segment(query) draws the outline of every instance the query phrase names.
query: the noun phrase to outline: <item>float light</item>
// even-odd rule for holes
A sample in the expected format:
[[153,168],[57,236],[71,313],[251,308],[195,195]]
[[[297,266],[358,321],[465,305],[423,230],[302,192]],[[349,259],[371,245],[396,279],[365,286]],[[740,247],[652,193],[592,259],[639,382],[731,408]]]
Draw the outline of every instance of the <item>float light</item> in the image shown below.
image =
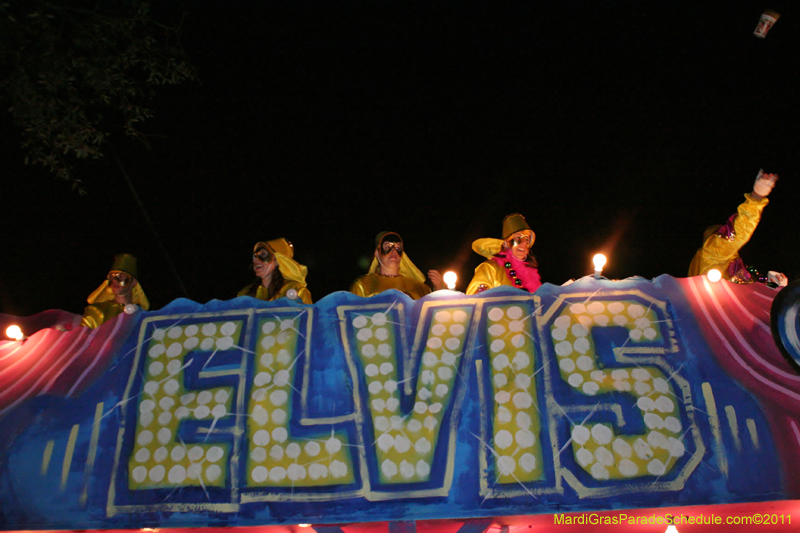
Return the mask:
[[458,277],[456,273],[452,271],[448,271],[443,274],[443,279],[448,289],[453,290],[455,289]]
[[18,325],[10,325],[6,330],[6,336],[16,341],[22,340],[24,336],[21,329]]
[[[716,282],[720,280],[721,278],[721,274],[719,270],[715,269],[712,269],[707,272],[707,279],[712,282]],[[674,532],[669,532],[672,533],[676,533]]]
[[601,254],[594,255],[592,260],[594,265],[595,271],[595,277],[599,276],[602,270],[605,265],[607,260],[605,255]]
[[669,524],[665,532],[666,533],[679,533],[675,525],[671,524]]
[[312,526],[312,524],[306,523],[300,523],[302,524],[298,524],[298,527],[304,528],[308,528]]

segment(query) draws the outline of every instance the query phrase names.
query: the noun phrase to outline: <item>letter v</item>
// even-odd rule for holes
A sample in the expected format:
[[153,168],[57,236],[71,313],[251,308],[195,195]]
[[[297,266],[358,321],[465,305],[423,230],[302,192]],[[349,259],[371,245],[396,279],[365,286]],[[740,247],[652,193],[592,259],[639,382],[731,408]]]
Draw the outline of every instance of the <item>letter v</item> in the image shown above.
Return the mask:
[[344,347],[353,383],[359,437],[362,441],[361,468],[370,475],[362,477],[380,490],[374,491],[367,488],[367,497],[374,500],[396,498],[398,492],[417,497],[446,494],[452,479],[457,421],[466,383],[461,371],[468,369],[471,355],[474,303],[458,304],[452,301],[446,302],[422,302],[412,351],[407,350],[405,307],[399,302],[340,307],[339,312]]

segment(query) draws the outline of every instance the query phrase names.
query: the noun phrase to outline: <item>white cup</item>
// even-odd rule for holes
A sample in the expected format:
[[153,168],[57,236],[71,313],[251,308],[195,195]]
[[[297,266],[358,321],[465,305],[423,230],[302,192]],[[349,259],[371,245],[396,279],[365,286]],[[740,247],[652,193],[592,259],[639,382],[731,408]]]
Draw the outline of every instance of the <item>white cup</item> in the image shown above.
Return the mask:
[[765,10],[761,15],[754,33],[755,37],[764,38],[780,16],[780,14],[770,10]]

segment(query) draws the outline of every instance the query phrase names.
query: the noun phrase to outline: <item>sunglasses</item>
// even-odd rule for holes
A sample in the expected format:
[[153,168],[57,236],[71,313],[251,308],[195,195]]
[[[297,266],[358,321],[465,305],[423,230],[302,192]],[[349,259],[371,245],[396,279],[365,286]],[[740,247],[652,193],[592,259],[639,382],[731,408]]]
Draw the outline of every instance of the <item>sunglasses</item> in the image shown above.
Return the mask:
[[107,277],[108,282],[111,283],[114,281],[118,282],[120,286],[125,287],[130,281],[131,277],[129,274],[121,272],[115,272],[113,273],[109,273]]
[[516,235],[511,237],[508,241],[509,246],[514,247],[518,246],[523,243],[529,246],[531,245],[531,239],[530,235],[524,234]]

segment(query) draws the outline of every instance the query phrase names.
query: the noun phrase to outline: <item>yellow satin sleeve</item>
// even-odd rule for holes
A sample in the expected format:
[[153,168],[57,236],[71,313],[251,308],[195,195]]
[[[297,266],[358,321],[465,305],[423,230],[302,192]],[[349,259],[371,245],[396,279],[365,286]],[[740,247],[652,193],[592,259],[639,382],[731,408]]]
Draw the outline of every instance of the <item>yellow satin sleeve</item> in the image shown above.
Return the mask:
[[769,201],[766,197],[755,201],[748,192],[745,196],[745,202],[739,205],[734,223],[734,235],[731,241],[719,234],[715,234],[707,238],[703,245],[696,253],[691,262],[688,275],[693,276],[702,275],[715,268],[720,271],[724,279],[729,279],[728,266],[731,262],[739,258],[739,250],[748,242],[759,223],[763,210]]
[[482,262],[475,270],[474,276],[467,289],[466,294],[471,295],[493,288],[503,285],[514,286],[503,268],[493,260]]
[[90,305],[86,307],[81,321],[81,325],[89,328],[94,329],[111,319],[121,314],[124,310],[124,305],[111,301],[106,301]]

